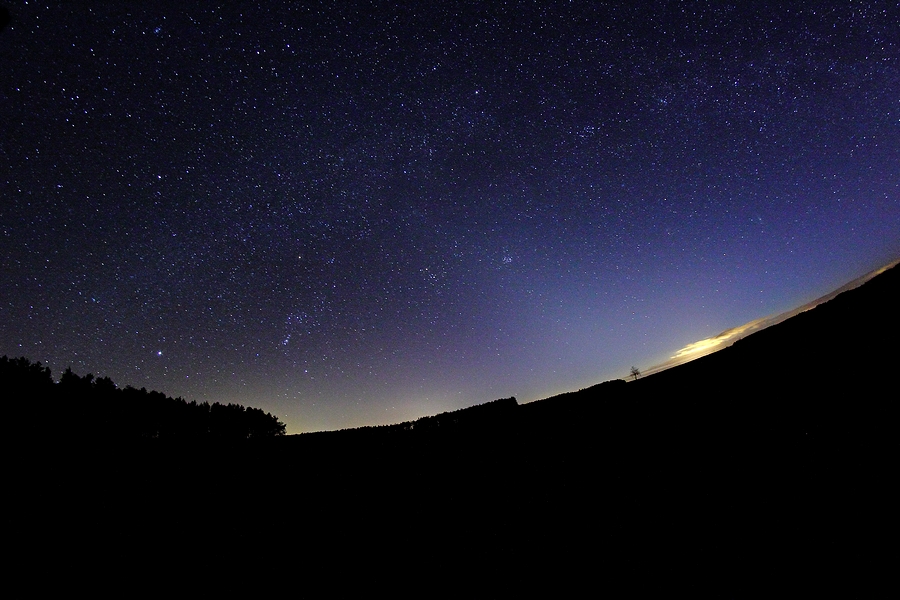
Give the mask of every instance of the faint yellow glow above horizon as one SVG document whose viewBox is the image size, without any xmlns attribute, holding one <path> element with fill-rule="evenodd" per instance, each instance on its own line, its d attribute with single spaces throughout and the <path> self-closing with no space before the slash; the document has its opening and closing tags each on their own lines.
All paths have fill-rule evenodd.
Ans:
<svg viewBox="0 0 900 600">
<path fill-rule="evenodd" d="M 675 353 L 671 358 L 674 359 L 682 358 L 699 353 L 707 352 L 723 343 L 726 339 L 722 338 L 714 337 L 689 344 Z"/>
<path fill-rule="evenodd" d="M 736 339 L 748 332 L 755 329 L 768 319 L 757 319 L 741 326 L 726 330 L 715 336 L 689 344 L 676 352 L 670 359 L 674 360 L 688 358 L 709 353 L 719 346 Z"/>
</svg>

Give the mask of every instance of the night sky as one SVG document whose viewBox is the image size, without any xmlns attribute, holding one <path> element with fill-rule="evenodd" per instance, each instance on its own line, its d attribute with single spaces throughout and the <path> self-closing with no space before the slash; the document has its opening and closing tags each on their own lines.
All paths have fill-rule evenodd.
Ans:
<svg viewBox="0 0 900 600">
<path fill-rule="evenodd" d="M 643 3 L 535 2 L 262 2 L 243 5 L 159 0 L 151 3 L 5 2 L 12 19 L 0 36 L 0 354 L 43 361 L 58 377 L 65 368 L 198 401 L 236 402 L 273 412 L 292 433 L 397 422 L 511 396 L 523 403 L 615 378 L 664 362 L 684 346 L 745 323 L 794 308 L 900 256 L 900 13 L 895 2 L 649 2 Z"/>
</svg>

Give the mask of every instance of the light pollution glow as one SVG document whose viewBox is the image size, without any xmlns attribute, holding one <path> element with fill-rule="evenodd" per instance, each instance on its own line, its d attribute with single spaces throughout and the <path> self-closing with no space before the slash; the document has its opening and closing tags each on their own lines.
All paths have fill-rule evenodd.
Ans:
<svg viewBox="0 0 900 600">
<path fill-rule="evenodd" d="M 854 280 L 826 295 L 790 311 L 773 316 L 757 319 L 740 326 L 728 329 L 712 337 L 688 344 L 679 350 L 666 362 L 654 366 L 643 372 L 645 376 L 677 366 L 705 356 L 730 345 L 736 341 L 750 334 L 776 324 L 780 323 L 789 318 L 813 308 L 835 297 L 841 293 L 858 287 L 874 277 L 899 264 L 900 260 L 895 260 L 887 265 L 866 274 Z"/>
</svg>

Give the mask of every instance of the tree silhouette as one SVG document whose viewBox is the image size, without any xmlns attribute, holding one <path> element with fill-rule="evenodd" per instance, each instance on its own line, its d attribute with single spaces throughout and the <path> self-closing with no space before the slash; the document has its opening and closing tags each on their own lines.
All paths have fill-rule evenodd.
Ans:
<svg viewBox="0 0 900 600">
<path fill-rule="evenodd" d="M 237 440 L 283 436 L 287 428 L 277 417 L 258 409 L 232 404 L 186 402 L 183 398 L 171 398 L 158 391 L 139 390 L 129 386 L 119 389 L 109 377 L 79 376 L 68 367 L 55 385 L 49 368 L 24 358 L 10 359 L 4 355 L 0 360 L 0 397 L 4 397 L 7 422 L 14 425 L 17 439 L 34 436 L 92 439 L 210 439 Z"/>
<path fill-rule="evenodd" d="M 630 371 L 630 375 L 632 376 L 635 381 L 641 374 L 640 370 L 636 367 L 632 366 Z"/>
</svg>

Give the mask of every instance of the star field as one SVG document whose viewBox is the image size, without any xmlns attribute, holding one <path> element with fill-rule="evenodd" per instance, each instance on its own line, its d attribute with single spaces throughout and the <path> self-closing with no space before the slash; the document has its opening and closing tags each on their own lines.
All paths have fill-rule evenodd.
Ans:
<svg viewBox="0 0 900 600">
<path fill-rule="evenodd" d="M 86 7 L 36 2 L 10 4 L 11 23 L 0 33 L 2 128 L 0 157 L 0 353 L 43 361 L 58 375 L 67 367 L 197 401 L 238 402 L 276 413 L 290 433 L 401 421 L 512 395 L 527 402 L 662 363 L 679 348 L 727 329 L 798 306 L 900 256 L 900 12 L 892 2 L 761 3 L 746 7 L 715 2 L 587 3 L 572 2 L 390 3 L 265 2 L 245 7 L 163 1 L 144 5 Z"/>
</svg>

